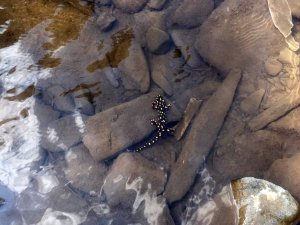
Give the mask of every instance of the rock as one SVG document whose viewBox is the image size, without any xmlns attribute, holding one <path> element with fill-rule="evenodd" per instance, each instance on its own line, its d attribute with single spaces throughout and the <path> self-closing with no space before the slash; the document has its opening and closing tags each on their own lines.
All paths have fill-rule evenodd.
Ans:
<svg viewBox="0 0 300 225">
<path fill-rule="evenodd" d="M 166 187 L 165 195 L 169 203 L 179 200 L 186 194 L 193 182 L 199 168 L 213 145 L 221 127 L 222 127 L 225 117 L 232 103 L 235 92 L 241 76 L 241 71 L 236 69 L 231 71 L 218 89 L 204 104 L 194 120 L 193 124 L 184 144 L 181 152 L 176 163 L 173 168 Z M 181 182 L 184 177 L 185 182 Z"/>
<path fill-rule="evenodd" d="M 105 164 L 99 163 L 93 160 L 88 151 L 83 145 L 79 145 L 72 148 L 67 152 L 66 156 L 67 167 L 64 171 L 67 179 L 73 186 L 79 189 L 88 193 L 92 192 L 95 193 L 99 193 L 103 184 L 104 179 L 107 171 L 107 168 Z"/>
<path fill-rule="evenodd" d="M 94 106 L 90 103 L 86 97 L 84 97 L 84 95 L 88 93 L 83 93 L 83 96 L 79 96 L 74 97 L 74 101 L 76 109 L 78 109 L 80 113 L 86 115 L 90 116 L 94 114 L 95 110 L 94 111 Z"/>
<path fill-rule="evenodd" d="M 247 176 L 262 177 L 275 160 L 282 157 L 284 151 L 285 141 L 282 136 L 272 131 L 264 130 L 250 133 L 244 133 L 241 135 L 235 136 L 231 142 L 226 142 L 216 149 L 213 155 L 213 164 L 215 175 L 214 173 L 214 178 L 221 181 L 226 181 L 236 179 Z"/>
<path fill-rule="evenodd" d="M 118 74 L 114 72 L 114 70 L 110 67 L 106 67 L 108 68 L 104 68 L 103 71 L 105 76 L 109 82 L 113 87 L 118 88 L 120 84 L 119 85 L 119 81 L 118 78 L 119 80 Z"/>
<path fill-rule="evenodd" d="M 38 100 L 35 101 L 34 109 L 34 113 L 36 116 L 39 122 L 40 128 L 44 128 L 46 126 L 52 121 L 56 120 L 60 115 L 60 113 L 56 111 L 53 110 L 53 108 L 49 106 Z"/>
<path fill-rule="evenodd" d="M 82 137 L 82 133 L 84 129 L 83 121 L 87 120 L 85 115 L 68 115 L 52 122 L 48 124 L 47 130 L 44 131 L 41 142 L 41 146 L 46 149 L 52 152 L 62 151 L 66 151 L 71 147 L 77 144 L 81 141 Z"/>
<path fill-rule="evenodd" d="M 269 9 L 272 19 L 274 26 L 280 31 L 282 35 L 286 38 L 291 34 L 291 30 L 293 26 L 291 10 L 289 6 L 288 1 L 284 0 L 285 1 L 279 0 L 281 1 L 275 0 L 268 0 L 268 5 Z"/>
<path fill-rule="evenodd" d="M 169 0 L 150 0 L 148 3 L 148 5 L 151 9 L 156 10 L 160 10 L 165 6 L 168 1 Z"/>
<path fill-rule="evenodd" d="M 136 199 L 140 193 L 145 193 L 147 192 L 152 195 L 158 195 L 163 191 L 165 182 L 165 173 L 155 164 L 142 157 L 139 153 L 123 153 L 116 159 L 106 178 L 103 186 L 103 190 L 105 194 L 107 200 L 110 207 L 115 207 L 120 204 L 126 207 L 132 207 Z M 132 190 L 135 186 L 139 190 Z"/>
<path fill-rule="evenodd" d="M 296 88 L 287 96 L 282 97 L 276 104 L 272 105 L 261 113 L 252 119 L 248 124 L 251 130 L 254 131 L 258 130 L 263 128 L 272 122 L 276 120 L 284 115 L 288 112 L 300 105 L 300 98 L 298 94 L 298 88 Z M 291 96 L 295 96 L 293 98 L 289 97 Z"/>
<path fill-rule="evenodd" d="M 295 133 L 298 135 L 300 135 L 300 126 L 299 122 L 300 116 L 300 108 L 298 107 L 290 112 L 286 115 L 278 120 L 271 123 L 268 127 L 269 128 L 276 131 L 287 133 Z"/>
<path fill-rule="evenodd" d="M 159 54 L 163 54 L 167 52 L 170 48 L 170 39 L 168 34 L 164 31 L 158 28 L 154 27 L 151 27 L 147 30 L 146 35 L 146 40 L 148 49 L 153 53 Z"/>
<path fill-rule="evenodd" d="M 171 19 L 173 24 L 179 27 L 184 28 L 191 28 L 199 26 L 208 16 L 212 11 L 214 7 L 214 1 L 212 0 L 184 0 L 181 4 L 176 10 L 174 14 Z"/>
<path fill-rule="evenodd" d="M 125 149 L 136 143 L 140 142 L 154 131 L 154 126 L 150 125 L 150 120 L 157 117 L 156 112 L 152 108 L 152 103 L 160 92 L 151 92 L 150 94 L 144 95 L 129 102 L 124 103 L 99 113 L 89 118 L 86 124 L 86 131 L 83 140 L 85 145 L 89 150 L 94 160 L 99 161 L 112 157 L 120 151 Z M 168 122 L 177 120 L 180 118 L 180 114 L 174 105 L 167 114 Z"/>
<path fill-rule="evenodd" d="M 172 30 L 171 33 L 172 40 L 173 40 L 177 48 L 179 48 L 187 64 L 193 68 L 196 68 L 200 66 L 202 62 L 196 51 L 194 47 L 194 38 L 192 38 L 196 35 L 192 35 L 188 30 Z"/>
<path fill-rule="evenodd" d="M 100 29 L 100 30 L 105 32 L 111 30 L 109 29 L 113 29 L 112 28 L 116 22 L 116 19 L 111 13 L 104 11 L 98 16 L 96 23 Z"/>
<path fill-rule="evenodd" d="M 222 190 L 204 204 L 199 207 L 186 224 L 189 225 L 198 225 L 211 224 L 211 225 L 215 224 L 230 225 L 237 224 L 238 218 L 236 205 L 233 196 L 232 190 L 230 185 L 225 185 Z"/>
<path fill-rule="evenodd" d="M 292 15 L 299 18 L 300 16 L 300 2 L 297 0 L 287 0 L 291 9 L 292 13 Z"/>
<path fill-rule="evenodd" d="M 169 96 L 173 94 L 173 88 L 169 80 L 168 81 L 169 74 L 171 69 L 169 67 L 168 62 L 165 56 L 155 56 L 157 57 L 153 57 L 150 61 L 151 65 L 151 77 L 154 82 Z"/>
<path fill-rule="evenodd" d="M 282 70 L 283 66 L 277 59 L 270 57 L 269 57 L 265 63 L 265 69 L 267 73 L 268 74 L 272 76 L 274 76 L 278 75 L 278 73 Z"/>
<path fill-rule="evenodd" d="M 300 58 L 296 53 L 292 51 L 288 48 L 284 48 L 284 49 L 280 51 L 280 56 L 279 54 L 278 61 L 279 61 L 285 64 L 289 64 L 293 66 L 293 67 L 297 67 L 298 66 L 300 62 Z"/>
<path fill-rule="evenodd" d="M 149 0 L 112 0 L 113 4 L 118 8 L 120 9 L 124 12 L 129 13 L 135 13 L 141 11 L 144 7 L 148 1 Z"/>
<path fill-rule="evenodd" d="M 239 212 L 239 224 L 249 225 L 252 224 L 270 224 L 274 225 L 287 224 L 291 224 L 296 218 L 299 214 L 299 205 L 296 201 L 290 194 L 290 193 L 282 188 L 264 180 L 256 179 L 251 177 L 247 177 L 239 180 L 234 181 L 231 183 L 235 201 L 236 201 Z"/>
<path fill-rule="evenodd" d="M 300 178 L 299 180 L 300 174 L 300 153 L 296 153 L 296 154 L 289 158 L 287 158 L 279 159 L 273 162 L 266 175 L 266 179 L 267 179 L 285 188 L 299 200 L 300 198 Z"/>
<path fill-rule="evenodd" d="M 174 135 L 178 141 L 179 140 L 184 136 L 186 130 L 196 114 L 197 114 L 202 103 L 202 101 L 195 98 L 191 98 L 184 112 L 184 114 L 182 119 L 178 124 L 175 131 Z"/>
<path fill-rule="evenodd" d="M 150 76 L 148 67 L 146 59 L 143 51 L 140 45 L 134 41 L 133 42 L 129 49 L 129 53 L 128 57 L 123 60 L 119 63 L 118 67 L 122 75 L 123 85 L 124 85 L 126 89 L 135 89 L 139 90 L 144 93 L 147 92 L 150 86 Z"/>
<path fill-rule="evenodd" d="M 69 112 L 73 112 L 75 107 L 74 102 L 71 96 L 67 94 L 66 93 L 64 89 L 60 86 L 59 85 L 55 85 L 48 88 L 47 88 L 44 99 L 49 105 L 54 105 L 54 108 L 60 111 Z"/>
<path fill-rule="evenodd" d="M 263 61 L 271 55 L 275 55 L 285 44 L 284 40 L 280 32 L 279 33 L 273 25 L 268 6 L 267 1 L 245 0 L 225 0 L 218 8 L 214 10 L 200 28 L 197 39 L 195 43 L 195 47 L 199 54 L 210 64 L 214 66 L 224 73 L 228 72 L 231 69 L 236 67 L 245 69 L 249 67 L 258 69 Z"/>
<path fill-rule="evenodd" d="M 249 115 L 251 115 L 257 113 L 262 100 L 265 93 L 265 90 L 263 89 L 261 89 L 256 91 L 243 100 L 240 105 L 241 110 L 245 113 Z"/>
</svg>

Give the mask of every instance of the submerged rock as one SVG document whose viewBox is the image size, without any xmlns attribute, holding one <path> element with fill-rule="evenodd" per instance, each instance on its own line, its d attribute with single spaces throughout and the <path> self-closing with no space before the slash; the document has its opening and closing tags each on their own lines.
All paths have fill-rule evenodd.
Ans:
<svg viewBox="0 0 300 225">
<path fill-rule="evenodd" d="M 146 33 L 146 37 L 147 45 L 148 49 L 153 53 L 160 54 L 166 53 L 170 48 L 170 39 L 168 34 L 164 31 L 158 28 L 154 27 L 150 27 L 147 31 Z"/>
<path fill-rule="evenodd" d="M 155 127 L 151 125 L 150 120 L 157 117 L 156 111 L 152 109 L 152 103 L 160 92 L 152 92 L 128 102 L 119 105 L 97 114 L 89 118 L 86 124 L 86 131 L 83 139 L 84 143 L 89 150 L 91 154 L 96 161 L 100 161 L 112 157 L 120 151 L 125 149 L 136 143 L 141 141 L 153 132 Z M 167 113 L 168 122 L 175 121 L 180 118 L 180 114 L 174 105 L 173 105 Z"/>
<path fill-rule="evenodd" d="M 106 178 L 103 187 L 103 189 L 109 205 L 112 207 L 114 207 L 120 204 L 124 206 L 129 208 L 133 206 L 138 193 L 137 192 L 143 193 L 147 192 L 151 195 L 158 195 L 163 191 L 165 182 L 165 174 L 163 170 L 159 168 L 157 164 L 151 162 L 143 157 L 137 153 L 124 153 L 119 156 L 115 161 Z M 139 189 L 135 191 L 129 187 L 134 186 Z"/>
<path fill-rule="evenodd" d="M 214 1 L 212 0 L 184 0 L 181 4 L 176 10 L 174 14 L 171 19 L 173 24 L 179 27 L 184 28 L 192 28 L 200 25 L 208 16 L 212 11 L 214 7 Z"/>
<path fill-rule="evenodd" d="M 240 105 L 242 111 L 247 114 L 250 115 L 257 113 L 262 100 L 265 93 L 265 90 L 263 89 L 261 89 L 256 91 L 243 100 Z"/>
<path fill-rule="evenodd" d="M 150 60 L 151 66 L 151 77 L 154 82 L 169 96 L 173 94 L 173 88 L 169 80 L 168 81 L 169 74 L 171 69 L 168 64 L 168 61 L 165 56 L 155 56 Z"/>
<path fill-rule="evenodd" d="M 148 3 L 148 5 L 151 9 L 156 10 L 160 10 L 165 6 L 168 1 L 169 0 L 150 0 Z"/>
<path fill-rule="evenodd" d="M 99 26 L 100 30 L 105 32 L 108 31 L 113 27 L 116 22 L 116 18 L 110 13 L 105 11 L 102 12 L 98 14 L 100 14 L 97 19 L 96 22 L 97 25 Z"/>
<path fill-rule="evenodd" d="M 107 171 L 107 168 L 105 164 L 99 163 L 93 160 L 88 151 L 83 145 L 79 145 L 72 148 L 68 151 L 66 155 L 67 167 L 64 171 L 67 179 L 73 186 L 83 191 L 90 193 L 90 192 L 99 193 L 103 184 L 104 179 Z"/>
<path fill-rule="evenodd" d="M 256 179 L 251 177 L 248 177 L 238 180 L 231 182 L 234 197 L 239 211 L 239 224 L 247 225 L 256 224 L 272 225 L 291 224 L 296 218 L 299 214 L 299 205 L 296 201 L 290 194 L 290 193 L 282 188 L 264 180 Z"/>
<path fill-rule="evenodd" d="M 193 124 L 184 144 L 181 152 L 176 163 L 173 168 L 166 187 L 165 196 L 170 203 L 181 199 L 189 189 L 193 182 L 199 168 L 204 161 L 214 143 L 221 128 L 228 111 L 232 103 L 237 86 L 241 77 L 241 71 L 237 69 L 231 71 L 218 89 L 204 104 L 194 120 Z M 182 182 L 183 176 L 184 178 L 184 182 Z"/>
<path fill-rule="evenodd" d="M 84 121 L 86 120 L 86 116 L 82 115 L 68 115 L 52 122 L 48 126 L 44 131 L 41 142 L 41 145 L 43 148 L 53 152 L 62 151 L 66 151 L 71 147 L 77 144 L 81 141 L 84 128 Z"/>
<path fill-rule="evenodd" d="M 143 8 L 146 4 L 149 1 L 147 0 L 112 0 L 113 4 L 118 8 L 122 10 L 124 12 L 131 13 L 135 13 L 143 9 Z"/>
<path fill-rule="evenodd" d="M 300 153 L 298 153 L 289 158 L 285 158 L 276 160 L 271 166 L 267 173 L 266 178 L 267 179 L 285 188 L 299 200 L 300 200 L 300 178 L 299 180 L 300 174 Z"/>
<path fill-rule="evenodd" d="M 287 0 L 287 2 L 288 2 L 292 12 L 292 15 L 299 18 L 300 16 L 300 2 L 297 0 Z"/>
<path fill-rule="evenodd" d="M 126 89 L 135 89 L 139 90 L 144 93 L 147 92 L 150 86 L 150 75 L 148 65 L 143 51 L 141 47 L 138 43 L 134 41 L 130 47 L 128 51 L 129 51 L 129 55 L 123 60 L 119 63 L 118 67 L 122 75 L 123 85 L 124 85 Z"/>
<path fill-rule="evenodd" d="M 232 68 L 240 67 L 239 68 L 252 67 L 262 62 L 271 55 L 276 54 L 285 44 L 284 40 L 282 36 L 273 25 L 269 11 L 267 1 L 245 0 L 225 0 L 218 8 L 214 10 L 210 16 L 205 21 L 200 28 L 195 46 L 196 49 L 201 56 L 211 64 L 223 72 L 227 72 Z"/>
</svg>

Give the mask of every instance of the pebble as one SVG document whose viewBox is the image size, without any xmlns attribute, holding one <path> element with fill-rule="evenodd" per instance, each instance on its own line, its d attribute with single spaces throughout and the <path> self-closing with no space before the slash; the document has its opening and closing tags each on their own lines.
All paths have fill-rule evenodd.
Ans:
<svg viewBox="0 0 300 225">
<path fill-rule="evenodd" d="M 158 28 L 154 27 L 151 27 L 147 30 L 146 35 L 146 40 L 148 48 L 152 53 L 159 54 L 163 54 L 167 52 L 170 48 L 171 44 L 170 43 L 170 39 L 168 34 L 164 31 Z"/>
<path fill-rule="evenodd" d="M 282 70 L 283 66 L 277 59 L 270 57 L 269 57 L 265 63 L 265 69 L 268 75 L 275 76 L 277 76 L 281 70 Z"/>
</svg>

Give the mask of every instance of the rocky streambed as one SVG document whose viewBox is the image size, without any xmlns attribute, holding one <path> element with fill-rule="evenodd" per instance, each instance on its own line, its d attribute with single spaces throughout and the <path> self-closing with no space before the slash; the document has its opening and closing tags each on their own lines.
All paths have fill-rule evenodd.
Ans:
<svg viewBox="0 0 300 225">
<path fill-rule="evenodd" d="M 2 225 L 17 224 L 128 225 L 175 225 L 295 224 L 299 223 L 300 175 L 299 138 L 300 72 L 299 68 L 300 4 L 294 0 L 183 0 L 97 0 L 81 1 L 73 0 L 27 1 L 3 0 L 0 5 L 0 220 Z"/>
</svg>

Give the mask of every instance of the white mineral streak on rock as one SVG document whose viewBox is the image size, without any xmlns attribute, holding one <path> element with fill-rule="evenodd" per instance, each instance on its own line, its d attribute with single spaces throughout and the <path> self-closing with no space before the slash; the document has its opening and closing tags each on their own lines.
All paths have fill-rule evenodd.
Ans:
<svg viewBox="0 0 300 225">
<path fill-rule="evenodd" d="M 116 183 L 120 182 L 123 178 L 124 179 L 125 178 L 121 175 L 118 175 L 114 180 L 113 178 L 113 182 Z"/>
<path fill-rule="evenodd" d="M 287 1 L 288 0 L 268 0 L 268 4 L 270 13 L 274 24 L 276 28 L 280 31 L 285 38 L 286 38 L 291 34 L 291 30 L 293 26 L 291 10 Z"/>
<path fill-rule="evenodd" d="M 156 197 L 156 193 L 154 193 L 151 191 L 146 191 L 145 193 L 141 193 L 141 188 L 143 181 L 142 177 L 138 177 L 130 183 L 129 184 L 127 180 L 126 186 L 126 190 L 134 190 L 136 193 L 136 197 L 134 203 L 132 207 L 132 213 L 135 214 L 140 205 L 144 202 L 144 215 L 149 225 L 159 225 L 159 216 L 161 216 L 163 212 L 165 206 L 164 201 L 160 201 L 158 197 Z"/>
<path fill-rule="evenodd" d="M 58 211 L 53 211 L 53 209 L 49 208 L 45 211 L 45 212 L 42 218 L 36 225 L 78 225 L 82 223 L 86 220 L 86 215 L 79 215 L 82 213 L 69 213 Z"/>
</svg>

